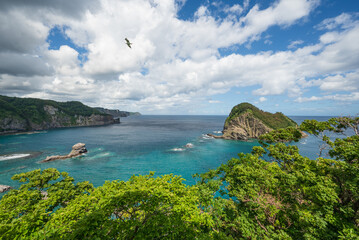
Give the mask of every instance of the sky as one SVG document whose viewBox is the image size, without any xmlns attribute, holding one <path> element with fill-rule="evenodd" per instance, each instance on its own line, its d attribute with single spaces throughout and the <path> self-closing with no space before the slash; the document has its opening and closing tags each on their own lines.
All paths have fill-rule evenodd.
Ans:
<svg viewBox="0 0 359 240">
<path fill-rule="evenodd" d="M 243 102 L 249 102 L 266 111 L 273 112 L 282 112 L 287 115 L 321 116 L 359 115 L 359 0 L 353 0 L 182 0 L 64 0 L 60 1 L 36 0 L 0 0 L 0 95 L 49 99 L 60 101 L 80 101 L 89 106 L 140 112 L 144 114 L 203 115 L 228 115 L 233 106 Z M 129 39 L 132 44 L 130 49 L 126 44 L 125 38 Z"/>
</svg>

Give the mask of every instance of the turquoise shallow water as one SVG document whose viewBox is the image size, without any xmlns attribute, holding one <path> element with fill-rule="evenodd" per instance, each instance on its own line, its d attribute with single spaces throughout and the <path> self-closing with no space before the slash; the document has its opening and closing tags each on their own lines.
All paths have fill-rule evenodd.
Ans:
<svg viewBox="0 0 359 240">
<path fill-rule="evenodd" d="M 204 134 L 217 132 L 222 130 L 226 116 L 140 116 L 136 117 L 121 118 L 121 124 L 97 127 L 71 128 L 46 131 L 32 134 L 25 134 L 6 136 L 0 136 L 0 183 L 17 187 L 17 183 L 10 179 L 15 174 L 36 169 L 56 168 L 60 171 L 66 171 L 78 181 L 88 180 L 96 186 L 102 185 L 106 180 L 127 180 L 134 174 L 146 174 L 150 171 L 155 171 L 157 175 L 173 173 L 186 179 L 186 183 L 193 184 L 192 174 L 201 173 L 217 167 L 231 158 L 236 157 L 239 152 L 250 152 L 253 146 L 258 145 L 257 141 L 247 142 L 213 139 L 209 138 Z M 38 163 L 49 155 L 68 154 L 72 146 L 79 142 L 85 143 L 89 152 L 85 155 L 76 158 L 45 163 Z M 309 137 L 297 143 L 301 150 L 301 153 L 312 158 L 316 156 L 319 144 L 317 139 Z M 11 156 L 15 154 L 31 154 L 27 157 L 8 159 L 3 155 Z M 299 123 L 304 120 L 312 117 L 291 117 Z M 319 120 L 327 121 L 328 117 L 314 117 Z M 194 144 L 192 148 L 185 148 L 186 143 Z"/>
</svg>

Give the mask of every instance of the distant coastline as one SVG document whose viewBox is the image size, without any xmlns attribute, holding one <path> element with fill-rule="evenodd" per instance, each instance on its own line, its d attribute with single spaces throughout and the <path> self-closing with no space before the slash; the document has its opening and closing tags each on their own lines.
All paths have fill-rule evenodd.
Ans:
<svg viewBox="0 0 359 240">
<path fill-rule="evenodd" d="M 27 134 L 32 134 L 43 130 L 63 128 L 83 127 L 102 126 L 120 123 L 120 117 L 124 117 L 141 114 L 137 112 L 130 112 L 100 108 L 94 108 L 87 106 L 80 102 L 75 101 L 65 102 L 58 102 L 51 100 L 47 100 L 32 98 L 22 98 L 3 96 L 0 95 L 0 135 Z"/>
</svg>

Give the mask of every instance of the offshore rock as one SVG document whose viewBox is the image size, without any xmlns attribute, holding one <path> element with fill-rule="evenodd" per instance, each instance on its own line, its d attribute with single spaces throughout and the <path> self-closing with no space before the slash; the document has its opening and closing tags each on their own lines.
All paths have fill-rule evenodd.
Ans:
<svg viewBox="0 0 359 240">
<path fill-rule="evenodd" d="M 11 189 L 12 189 L 12 187 L 7 185 L 0 185 L 0 193 L 2 193 Z"/>
<path fill-rule="evenodd" d="M 84 143 L 76 143 L 72 148 L 71 152 L 67 155 L 59 155 L 49 156 L 44 160 L 41 162 L 48 162 L 61 159 L 65 159 L 74 157 L 79 156 L 87 152 L 87 150 Z"/>
</svg>

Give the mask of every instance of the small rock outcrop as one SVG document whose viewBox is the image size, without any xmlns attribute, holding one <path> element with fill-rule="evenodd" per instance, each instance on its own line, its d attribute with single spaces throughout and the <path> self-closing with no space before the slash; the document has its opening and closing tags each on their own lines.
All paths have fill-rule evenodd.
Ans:
<svg viewBox="0 0 359 240">
<path fill-rule="evenodd" d="M 248 103 L 241 103 L 233 108 L 230 114 L 226 120 L 221 136 L 210 134 L 207 135 L 216 138 L 237 140 L 241 140 L 256 139 L 261 135 L 280 128 L 285 128 L 291 126 L 298 126 L 295 122 L 281 113 L 277 113 L 273 114 L 268 112 L 265 112 Z"/>
<path fill-rule="evenodd" d="M 65 159 L 75 157 L 87 152 L 87 150 L 84 143 L 76 143 L 72 148 L 71 152 L 67 155 L 59 155 L 49 156 L 44 160 L 41 162 L 47 162 L 61 159 Z"/>
<path fill-rule="evenodd" d="M 7 185 L 0 185 L 0 193 L 6 192 L 7 191 L 11 189 L 12 189 L 12 187 Z"/>
</svg>

